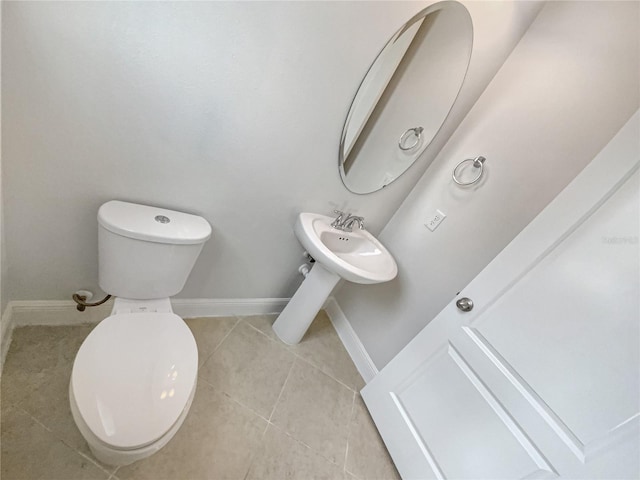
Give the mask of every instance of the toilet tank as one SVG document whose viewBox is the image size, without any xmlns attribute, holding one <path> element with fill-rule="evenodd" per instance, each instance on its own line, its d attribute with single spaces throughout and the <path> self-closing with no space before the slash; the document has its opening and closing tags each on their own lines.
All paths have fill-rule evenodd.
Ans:
<svg viewBox="0 0 640 480">
<path fill-rule="evenodd" d="M 181 291 L 205 243 L 211 237 L 211 227 L 205 219 L 195 215 L 149 206 L 119 201 L 109 201 L 101 206 L 98 213 L 99 233 L 99 283 L 102 290 L 111 295 L 133 299 L 152 299 L 170 297 Z"/>
</svg>

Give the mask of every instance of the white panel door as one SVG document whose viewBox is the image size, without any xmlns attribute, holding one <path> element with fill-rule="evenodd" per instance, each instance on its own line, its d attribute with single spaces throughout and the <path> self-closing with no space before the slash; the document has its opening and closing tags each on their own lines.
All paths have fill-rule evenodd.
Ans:
<svg viewBox="0 0 640 480">
<path fill-rule="evenodd" d="M 362 395 L 403 478 L 489 479 L 544 478 L 640 478 L 640 262 L 638 245 L 640 189 L 638 133 L 640 129 L 640 116 L 638 112 L 598 156 L 459 296 L 473 299 L 474 309 L 465 313 L 451 303 L 363 389 Z"/>
</svg>

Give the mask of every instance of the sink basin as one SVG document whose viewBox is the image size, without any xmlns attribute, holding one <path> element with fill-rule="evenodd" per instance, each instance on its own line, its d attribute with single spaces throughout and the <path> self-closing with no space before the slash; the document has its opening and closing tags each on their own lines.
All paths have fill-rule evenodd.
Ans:
<svg viewBox="0 0 640 480">
<path fill-rule="evenodd" d="M 395 260 L 385 247 L 372 235 L 364 229 L 354 228 L 353 232 L 344 232 L 331 227 L 332 218 L 324 215 L 309 213 L 300 213 L 295 224 L 294 231 L 298 239 L 303 246 L 316 261 L 330 271 L 349 281 L 362 284 L 371 284 L 385 282 L 393 279 L 397 274 L 397 266 Z"/>
<path fill-rule="evenodd" d="M 397 266 L 395 260 L 382 244 L 366 230 L 357 228 L 350 232 L 341 231 L 331 227 L 332 217 L 310 213 L 300 213 L 294 227 L 294 232 L 300 242 L 316 262 L 296 292 L 273 324 L 273 331 L 284 342 L 291 345 L 299 343 L 307 331 L 313 320 L 341 278 L 360 284 L 371 284 L 385 282 L 393 279 L 397 274 Z"/>
</svg>

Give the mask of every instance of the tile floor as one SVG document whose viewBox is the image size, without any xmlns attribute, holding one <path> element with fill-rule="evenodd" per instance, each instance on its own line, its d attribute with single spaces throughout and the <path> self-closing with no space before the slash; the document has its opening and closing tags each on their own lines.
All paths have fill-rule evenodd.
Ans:
<svg viewBox="0 0 640 480">
<path fill-rule="evenodd" d="M 194 402 L 182 427 L 166 447 L 153 456 L 126 467 L 116 468 L 101 464 L 94 459 L 72 419 L 68 404 L 68 386 L 74 355 L 94 325 L 62 327 L 24 327 L 15 330 L 2 375 L 1 410 L 1 480 L 41 479 L 47 480 L 99 479 L 106 480 L 177 480 L 216 479 L 295 480 L 320 479 L 335 480 L 398 479 L 398 475 L 358 393 L 364 384 L 324 312 L 320 312 L 302 342 L 296 346 L 286 346 L 274 337 L 271 326 L 275 316 L 204 318 L 186 320 L 198 343 L 200 363 L 199 379 Z"/>
</svg>

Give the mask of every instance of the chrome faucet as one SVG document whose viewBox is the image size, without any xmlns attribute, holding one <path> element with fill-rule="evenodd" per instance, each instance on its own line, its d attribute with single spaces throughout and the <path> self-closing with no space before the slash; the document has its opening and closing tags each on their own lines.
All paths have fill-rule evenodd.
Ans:
<svg viewBox="0 0 640 480">
<path fill-rule="evenodd" d="M 337 210 L 333 210 L 337 215 L 336 219 L 331 223 L 332 227 L 345 232 L 351 232 L 355 223 L 357 223 L 360 229 L 364 229 L 364 217 L 356 216 L 349 214 L 344 218 L 345 213 Z"/>
<path fill-rule="evenodd" d="M 342 230 L 347 232 L 351 232 L 353 228 L 354 223 L 357 223 L 360 229 L 364 229 L 364 218 L 360 216 L 355 216 L 349 215 L 342 223 Z"/>
<path fill-rule="evenodd" d="M 344 212 L 338 210 L 334 210 L 334 213 L 338 215 L 330 225 L 332 227 L 337 229 L 341 229 L 341 225 L 343 220 Z"/>
</svg>

